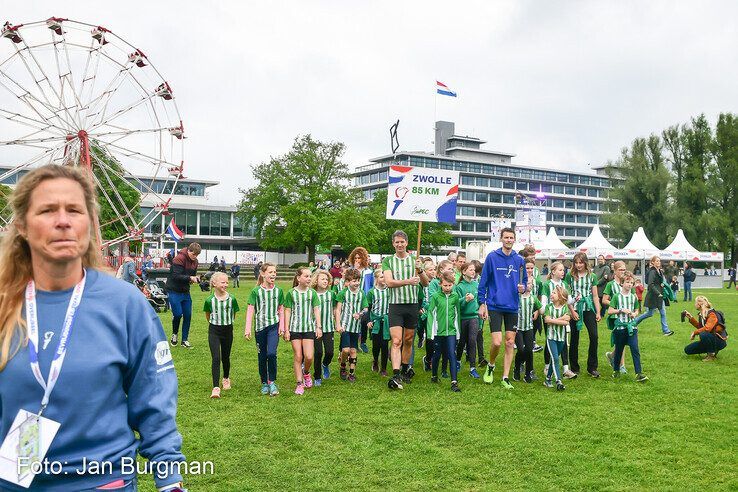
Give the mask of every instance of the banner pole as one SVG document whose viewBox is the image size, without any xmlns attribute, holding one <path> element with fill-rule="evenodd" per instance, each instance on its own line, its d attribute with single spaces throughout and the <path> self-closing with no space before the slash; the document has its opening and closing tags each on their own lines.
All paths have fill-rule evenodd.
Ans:
<svg viewBox="0 0 738 492">
<path fill-rule="evenodd" d="M 417 256 L 420 257 L 421 238 L 422 230 L 422 223 L 420 220 L 418 223 L 418 229 L 417 248 Z"/>
</svg>

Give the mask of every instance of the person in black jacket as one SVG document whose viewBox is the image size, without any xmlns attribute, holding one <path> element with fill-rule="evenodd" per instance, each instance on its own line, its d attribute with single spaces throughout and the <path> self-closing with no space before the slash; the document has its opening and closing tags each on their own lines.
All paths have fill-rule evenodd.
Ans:
<svg viewBox="0 0 738 492">
<path fill-rule="evenodd" d="M 646 275 L 647 290 L 644 302 L 644 307 L 649 310 L 634 319 L 636 326 L 643 320 L 652 316 L 657 309 L 660 314 L 662 332 L 664 336 L 671 336 L 674 332 L 670 330 L 667 323 L 663 291 L 664 277 L 661 268 L 661 259 L 657 256 L 653 256 L 650 261 L 650 265 Z"/>
<path fill-rule="evenodd" d="M 170 342 L 173 346 L 177 344 L 180 321 L 182 322 L 182 336 L 181 345 L 186 348 L 191 348 L 188 338 L 192 313 L 192 300 L 190 294 L 190 285 L 199 281 L 197 274 L 198 262 L 197 257 L 201 251 L 201 246 L 197 243 L 192 243 L 187 247 L 179 251 L 172 261 L 166 284 L 169 303 L 173 314 L 172 325 L 172 334 Z"/>
<path fill-rule="evenodd" d="M 696 274 L 689 263 L 685 261 L 684 267 L 684 271 L 683 275 L 684 281 L 684 296 L 683 300 L 685 301 L 689 300 L 690 302 L 692 299 L 692 291 L 691 287 L 696 278 Z"/>
</svg>

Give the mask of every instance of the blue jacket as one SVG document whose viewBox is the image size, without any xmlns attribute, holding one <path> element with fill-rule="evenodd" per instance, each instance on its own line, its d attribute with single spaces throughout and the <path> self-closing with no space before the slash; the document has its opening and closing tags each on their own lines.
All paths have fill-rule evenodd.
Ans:
<svg viewBox="0 0 738 492">
<path fill-rule="evenodd" d="M 510 255 L 505 255 L 501 248 L 490 253 L 486 258 L 479 281 L 478 296 L 478 302 L 481 304 L 486 302 L 489 310 L 513 313 L 517 313 L 519 308 L 519 294 L 517 288 L 518 284 L 527 285 L 527 274 L 525 267 L 524 259 L 513 250 Z"/>
<path fill-rule="evenodd" d="M 32 490 L 56 491 L 87 490 L 119 479 L 130 480 L 132 476 L 122 476 L 120 458 L 135 458 L 139 454 L 151 461 L 169 463 L 185 461 L 181 451 L 182 440 L 175 422 L 177 403 L 177 378 L 161 322 L 143 295 L 133 286 L 101 272 L 89 269 L 85 289 L 72 326 L 64 364 L 43 416 L 61 423 L 60 428 L 46 456 L 48 460 L 64 463 L 62 475 L 37 475 L 30 486 Z M 28 346 L 21 346 L 0 375 L 0 435 L 5 436 L 20 408 L 37 413 L 44 392 L 30 370 Z M 52 292 L 36 291 L 39 322 L 39 362 L 43 377 L 47 378 L 54 352 L 57 348 L 63 320 L 73 289 Z M 112 474 L 76 474 L 84 468 L 83 457 L 90 461 L 108 461 L 112 463 Z M 183 479 L 176 473 L 153 477 L 158 488 Z M 4 481 L 0 480 L 0 490 L 25 490 Z M 17 348 L 18 336 L 11 342 Z M 142 481 L 152 480 L 143 476 Z M 43 346 L 48 337 L 50 342 Z"/>
</svg>

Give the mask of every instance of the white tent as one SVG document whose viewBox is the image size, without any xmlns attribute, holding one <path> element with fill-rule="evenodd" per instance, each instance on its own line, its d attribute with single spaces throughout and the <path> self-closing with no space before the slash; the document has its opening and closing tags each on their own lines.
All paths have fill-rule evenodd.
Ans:
<svg viewBox="0 0 738 492">
<path fill-rule="evenodd" d="M 617 249 L 604 237 L 598 225 L 595 225 L 587 238 L 577 249 L 582 252 L 590 252 L 592 257 L 607 252 L 612 252 Z"/>
<path fill-rule="evenodd" d="M 547 256 L 550 258 L 555 258 L 559 257 L 564 258 L 565 254 L 569 249 L 560 239 L 557 234 L 554 227 L 550 227 L 547 235 L 541 243 L 534 245 L 536 246 L 536 250 L 540 252 L 542 256 Z"/>
<path fill-rule="evenodd" d="M 663 252 L 670 259 L 694 259 L 695 255 L 699 255 L 699 251 L 691 245 L 684 235 L 683 230 L 679 229 L 674 239 L 669 246 L 666 247 Z"/>
<path fill-rule="evenodd" d="M 654 245 L 651 242 L 647 237 L 644 231 L 643 227 L 639 227 L 637 231 L 633 233 L 633 234 L 628 244 L 622 249 L 627 250 L 643 250 L 645 254 L 657 254 L 661 251 Z"/>
</svg>

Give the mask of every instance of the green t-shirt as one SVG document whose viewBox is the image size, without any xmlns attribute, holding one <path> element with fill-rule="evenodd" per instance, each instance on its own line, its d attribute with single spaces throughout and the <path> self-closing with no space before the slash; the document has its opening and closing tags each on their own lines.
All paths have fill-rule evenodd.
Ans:
<svg viewBox="0 0 738 492">
<path fill-rule="evenodd" d="M 541 298 L 541 303 L 543 307 L 549 304 L 551 292 L 557 287 L 562 287 L 569 291 L 569 299 L 567 299 L 567 303 L 573 302 L 573 298 L 571 298 L 571 294 L 569 285 L 563 280 L 559 282 L 555 282 L 554 280 L 548 278 L 541 286 L 540 294 Z"/>
<path fill-rule="evenodd" d="M 330 289 L 323 293 L 317 293 L 320 303 L 320 315 L 322 331 L 325 333 L 329 333 L 334 332 L 335 328 L 334 310 L 336 303 L 336 299 L 337 295 L 334 291 Z"/>
<path fill-rule="evenodd" d="M 519 312 L 518 331 L 527 331 L 533 329 L 533 316 L 535 312 L 541 308 L 541 303 L 535 295 L 531 294 L 526 296 L 520 295 L 519 308 Z"/>
<path fill-rule="evenodd" d="M 547 339 L 555 341 L 566 341 L 566 330 L 567 326 L 546 323 L 547 335 Z M 556 308 L 551 302 L 545 307 L 544 317 L 544 321 L 546 316 L 553 318 L 559 318 L 565 314 L 569 314 L 568 306 L 566 305 Z"/>
<path fill-rule="evenodd" d="M 320 306 L 320 300 L 316 291 L 310 288 L 303 292 L 300 291 L 296 288 L 292 288 L 286 293 L 284 307 L 291 310 L 290 322 L 288 328 L 290 332 L 305 333 L 315 331 L 316 325 L 314 312 L 314 308 Z"/>
<path fill-rule="evenodd" d="M 640 308 L 640 304 L 633 290 L 632 289 L 628 295 L 623 294 L 622 291 L 612 297 L 610 305 L 611 308 L 620 309 L 626 309 L 634 312 Z M 611 315 L 616 319 L 626 324 L 634 319 L 630 315 L 623 313 Z M 624 329 L 627 327 L 614 325 L 616 329 Z"/>
<path fill-rule="evenodd" d="M 459 333 L 460 325 L 460 299 L 457 293 L 453 291 L 449 295 L 444 294 L 441 289 L 431 297 L 429 304 L 428 320 L 426 329 L 429 339 L 433 339 L 436 336 L 454 336 Z"/>
<path fill-rule="evenodd" d="M 385 287 L 386 288 L 380 289 L 374 286 L 367 295 L 367 303 L 370 308 L 372 316 L 377 317 L 381 317 L 388 314 L 389 300 L 389 289 Z"/>
<path fill-rule="evenodd" d="M 209 324 L 221 326 L 233 325 L 235 316 L 235 313 L 239 311 L 239 306 L 237 300 L 229 294 L 227 294 L 225 299 L 221 300 L 216 297 L 215 292 L 212 292 L 208 298 L 204 301 L 203 312 L 210 313 L 209 320 Z"/>
<path fill-rule="evenodd" d="M 607 283 L 602 294 L 609 296 L 611 300 L 616 294 L 620 293 L 621 289 L 621 285 L 616 280 L 612 280 Z"/>
<path fill-rule="evenodd" d="M 592 295 L 592 287 L 597 285 L 597 275 L 593 273 L 575 279 L 570 271 L 566 276 L 564 280 L 567 285 L 571 287 L 571 291 L 570 293 L 575 299 L 580 295 L 584 297 Z"/>
<path fill-rule="evenodd" d="M 367 298 L 360 289 L 353 293 L 349 288 L 345 288 L 337 295 L 337 302 L 341 304 L 341 311 L 340 315 L 341 325 L 344 331 L 351 333 L 361 333 L 361 318 L 355 319 L 353 315 L 360 312 L 364 309 L 368 307 Z"/>
<path fill-rule="evenodd" d="M 382 262 L 382 271 L 392 271 L 394 280 L 406 280 L 416 276 L 415 257 L 409 253 L 405 258 L 401 259 L 394 255 L 385 258 Z M 412 285 L 405 285 L 400 287 L 390 288 L 390 296 L 389 300 L 390 304 L 404 304 L 409 303 L 418 304 L 417 287 Z"/>
<path fill-rule="evenodd" d="M 282 289 L 276 286 L 271 289 L 266 289 L 262 286 L 258 286 L 251 290 L 248 300 L 248 304 L 254 306 L 254 319 L 255 331 L 260 331 L 264 328 L 279 323 L 279 306 L 284 305 L 284 297 Z"/>
</svg>

